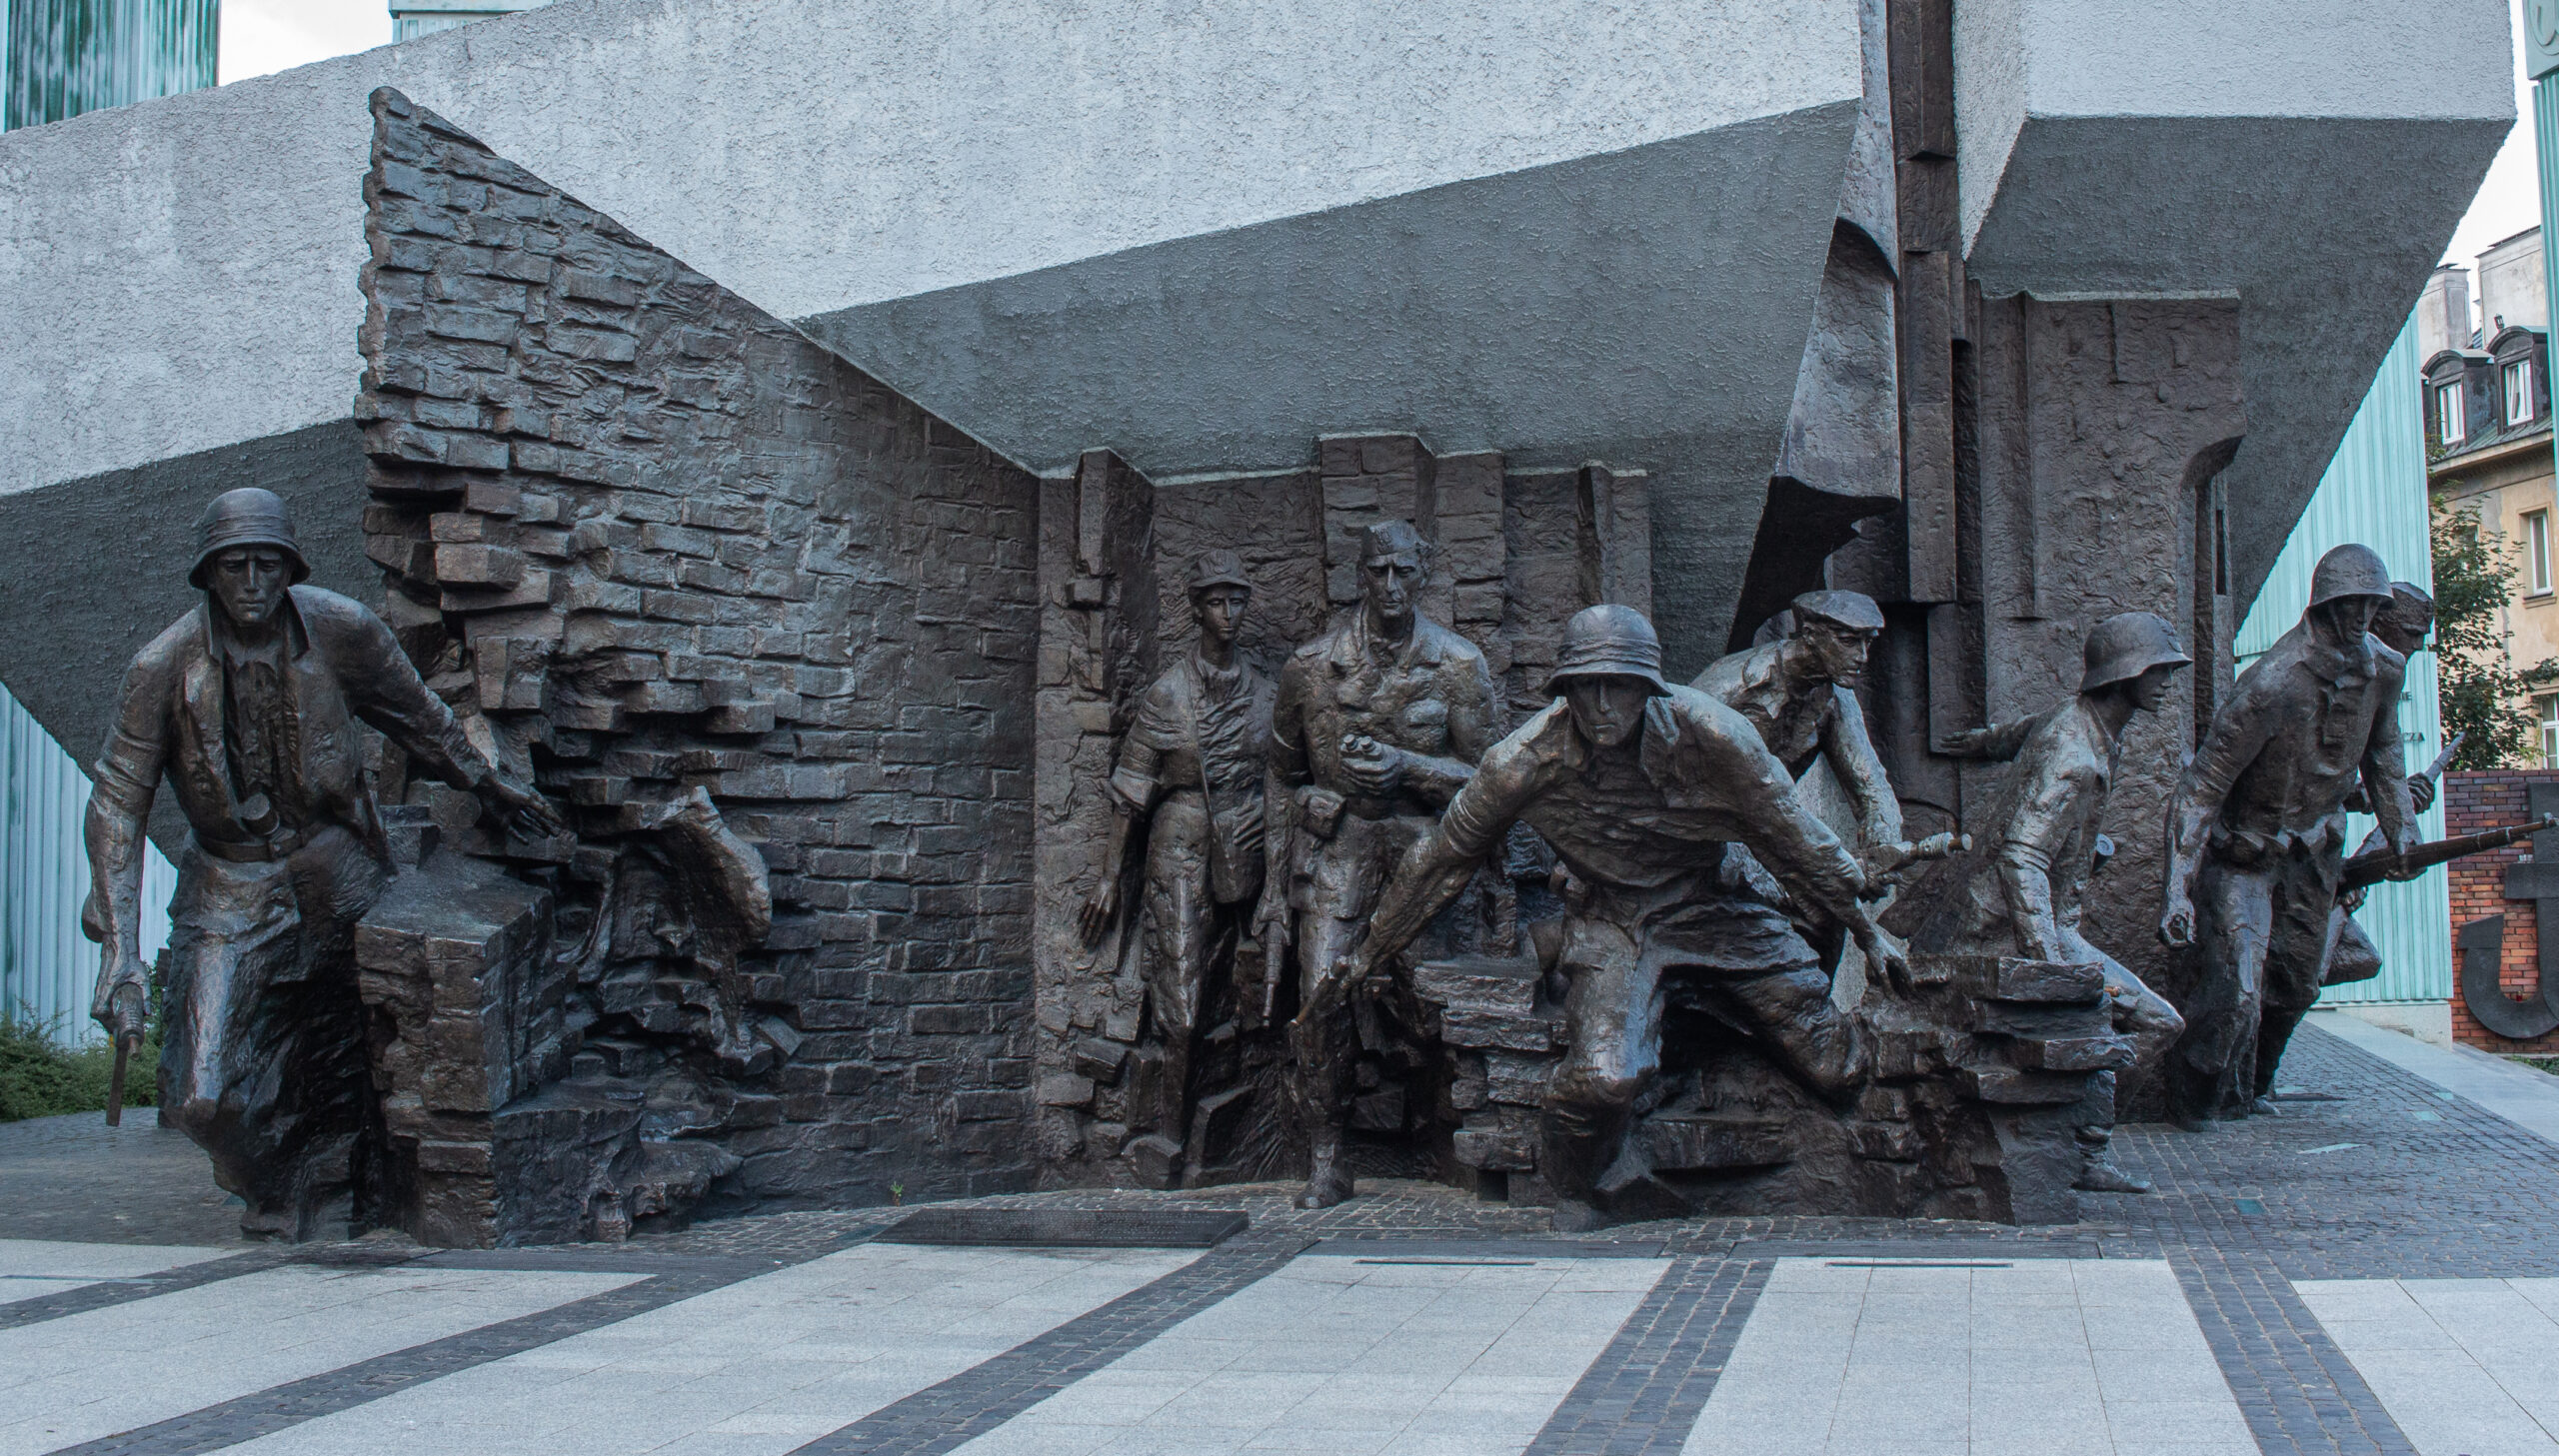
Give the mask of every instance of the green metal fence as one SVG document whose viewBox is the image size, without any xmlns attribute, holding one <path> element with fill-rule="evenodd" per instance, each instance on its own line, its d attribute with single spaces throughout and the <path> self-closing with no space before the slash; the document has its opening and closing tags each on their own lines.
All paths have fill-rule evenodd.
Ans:
<svg viewBox="0 0 2559 1456">
<path fill-rule="evenodd" d="M 2307 603 L 2310 574 L 2320 556 L 2337 545 L 2356 541 L 2377 550 L 2395 578 L 2432 590 L 2419 365 L 2412 319 L 2399 336 L 2238 634 L 2234 650 L 2243 669 L 2297 622 Z M 2384 969 L 2376 979 L 2330 988 L 2324 1002 L 2446 1001 L 2453 985 L 2448 875 L 2439 866 L 2411 882 L 2376 886 L 2357 917 L 2384 956 Z M 2410 769 L 2421 767 L 2441 748 L 2435 658 L 2427 651 L 2412 660 L 2400 714 Z M 2420 816 L 2426 838 L 2443 834 L 2441 805 Z M 2359 842 L 2373 820 L 2354 815 L 2349 842 Z"/>
<path fill-rule="evenodd" d="M 60 121 L 85 112 L 212 86 L 216 81 L 220 0 L 0 0 L 0 56 L 5 56 L 5 85 L 0 85 L 0 130 Z"/>
</svg>

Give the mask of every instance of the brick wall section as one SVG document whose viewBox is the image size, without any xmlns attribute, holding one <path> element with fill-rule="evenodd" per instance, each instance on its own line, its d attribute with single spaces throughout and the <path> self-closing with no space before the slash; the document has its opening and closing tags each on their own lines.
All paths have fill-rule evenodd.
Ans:
<svg viewBox="0 0 2559 1456">
<path fill-rule="evenodd" d="M 707 786 L 730 827 L 760 848 L 771 870 L 775 929 L 735 976 L 748 1018 L 780 1018 L 781 1066 L 751 1074 L 672 1049 L 704 1086 L 698 1130 L 746 1159 L 736 1190 L 755 1198 L 834 1203 L 984 1193 L 1029 1182 L 1030 960 L 1035 480 L 868 376 L 399 95 L 377 92 L 361 416 L 375 469 L 367 540 L 387 579 L 386 617 L 483 742 L 530 768 L 574 817 L 575 845 L 490 845 L 461 818 L 448 832 L 558 888 L 574 931 L 633 816 L 626 807 Z"/>
<path fill-rule="evenodd" d="M 2504 894 L 2506 868 L 2531 856 L 2529 841 L 2453 861 L 2448 865 L 2451 914 L 2450 934 L 2479 917 L 2503 913 L 2506 918 L 2500 965 L 2500 983 L 2506 994 L 2520 998 L 2534 992 L 2539 986 L 2537 905 L 2532 900 L 2508 900 Z M 2559 784 L 2559 772 L 2532 770 L 2449 771 L 2444 778 L 2445 831 L 2449 836 L 2473 833 L 2523 820 L 2528 815 L 2527 791 L 2534 784 Z M 2497 1036 L 2478 1023 L 2456 991 L 2451 1008 L 2456 1039 L 2490 1051 L 2559 1054 L 2559 1033 L 2523 1042 Z"/>
</svg>

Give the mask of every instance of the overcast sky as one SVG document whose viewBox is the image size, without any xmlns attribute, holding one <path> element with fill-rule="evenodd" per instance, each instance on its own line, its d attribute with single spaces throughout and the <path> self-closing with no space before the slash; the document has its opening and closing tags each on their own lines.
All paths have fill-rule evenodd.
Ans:
<svg viewBox="0 0 2559 1456">
<path fill-rule="evenodd" d="M 386 0 L 221 0 L 218 67 L 220 82 L 228 83 L 382 45 L 391 41 L 391 23 Z"/>
</svg>

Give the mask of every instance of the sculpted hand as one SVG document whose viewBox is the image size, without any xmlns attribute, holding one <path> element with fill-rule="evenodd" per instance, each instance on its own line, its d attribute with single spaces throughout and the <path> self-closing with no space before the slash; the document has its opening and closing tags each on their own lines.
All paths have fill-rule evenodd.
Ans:
<svg viewBox="0 0 2559 1456">
<path fill-rule="evenodd" d="M 555 808 L 536 789 L 515 782 L 502 773 L 492 773 L 479 787 L 478 794 L 485 807 L 510 831 L 523 838 L 542 838 L 556 836 L 566 831 L 566 824 Z"/>
<path fill-rule="evenodd" d="M 2158 932 L 2160 939 L 2171 947 L 2184 947 L 2194 943 L 2196 912 L 2190 896 L 2178 895 L 2170 900 L 2160 922 Z"/>
<path fill-rule="evenodd" d="M 2430 809 L 2438 794 L 2434 780 L 2420 777 L 2411 777 L 2409 785 L 2414 806 L 2420 813 Z"/>
<path fill-rule="evenodd" d="M 2418 826 L 2411 822 L 2401 824 L 2399 830 L 2392 838 L 2392 849 L 2396 855 L 2405 856 L 2420 843 Z"/>
<path fill-rule="evenodd" d="M 1906 949 L 1897 938 L 1884 931 L 1871 916 L 1860 913 L 1847 927 L 1865 960 L 1870 984 L 1891 989 L 1905 994 L 1911 991 Z"/>
<path fill-rule="evenodd" d="M 1362 796 L 1382 798 L 1391 797 L 1399 790 L 1407 755 L 1400 749 L 1365 736 L 1355 735 L 1344 740 L 1341 762 L 1344 773 Z"/>
<path fill-rule="evenodd" d="M 91 1016 L 111 1037 L 140 1032 L 140 1014 L 146 998 L 147 969 L 138 957 L 125 953 L 103 963 L 93 997 Z"/>
<path fill-rule="evenodd" d="M 1089 946 L 1099 943 L 1117 917 L 1121 892 L 1120 877 L 1115 874 L 1107 874 L 1079 910 L 1079 925 L 1085 944 Z"/>
</svg>

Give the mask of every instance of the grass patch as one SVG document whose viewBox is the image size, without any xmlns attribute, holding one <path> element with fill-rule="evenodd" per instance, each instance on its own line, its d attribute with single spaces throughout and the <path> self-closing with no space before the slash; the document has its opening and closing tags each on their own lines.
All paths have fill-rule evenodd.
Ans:
<svg viewBox="0 0 2559 1456">
<path fill-rule="evenodd" d="M 113 1066 L 112 1049 L 105 1045 L 69 1050 L 52 1041 L 42 1026 L 31 1021 L 0 1019 L 0 1122 L 81 1112 L 102 1112 L 106 1106 Z M 127 1106 L 149 1106 L 153 1101 L 159 1052 L 156 1036 L 147 1034 L 143 1044 L 129 1060 L 125 1102 Z"/>
</svg>

